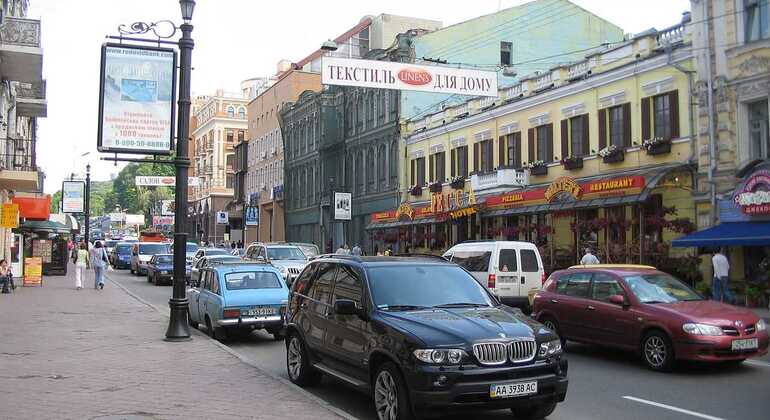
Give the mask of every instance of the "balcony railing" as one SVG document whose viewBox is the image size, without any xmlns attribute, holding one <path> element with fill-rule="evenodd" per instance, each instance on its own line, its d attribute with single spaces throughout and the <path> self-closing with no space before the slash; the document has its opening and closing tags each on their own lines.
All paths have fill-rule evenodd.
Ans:
<svg viewBox="0 0 770 420">
<path fill-rule="evenodd" d="M 504 169 L 499 169 L 493 172 L 471 175 L 471 185 L 474 191 L 479 191 L 489 189 L 504 187 L 523 187 L 529 185 L 529 175 L 527 171 L 520 171 L 510 168 L 506 168 Z"/>
<path fill-rule="evenodd" d="M 666 29 L 659 31 L 656 37 L 657 43 L 657 47 L 661 48 L 683 42 L 685 37 L 685 25 L 677 25 Z"/>
<path fill-rule="evenodd" d="M 0 43 L 4 45 L 31 47 L 40 48 L 40 20 L 11 17 L 4 17 L 2 26 L 0 24 Z"/>
<path fill-rule="evenodd" d="M 583 76 L 587 74 L 589 69 L 589 65 L 588 60 L 583 61 L 579 62 L 573 64 L 568 67 L 568 77 L 570 80 L 578 78 Z"/>
<path fill-rule="evenodd" d="M 16 171 L 37 171 L 36 162 L 35 142 L 27 139 L 6 139 L 0 141 L 0 169 Z"/>
<path fill-rule="evenodd" d="M 46 100 L 46 82 L 45 80 L 40 83 L 19 83 L 16 89 L 17 98 L 40 100 Z"/>
<path fill-rule="evenodd" d="M 535 82 L 536 90 L 539 90 L 547 88 L 553 83 L 552 74 L 553 73 L 549 71 L 539 76 L 535 79 Z"/>
</svg>

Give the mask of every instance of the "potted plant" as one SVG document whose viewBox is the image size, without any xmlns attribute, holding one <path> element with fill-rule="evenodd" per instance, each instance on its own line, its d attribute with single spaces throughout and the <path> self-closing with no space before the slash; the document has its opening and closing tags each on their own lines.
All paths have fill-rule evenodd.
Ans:
<svg viewBox="0 0 770 420">
<path fill-rule="evenodd" d="M 414 196 L 420 196 L 422 193 L 422 186 L 418 185 L 414 185 L 409 188 L 409 193 Z"/>
<path fill-rule="evenodd" d="M 655 137 L 655 138 L 644 140 L 642 144 L 648 155 L 657 155 L 669 153 L 671 152 L 671 140 L 659 137 Z"/>
<path fill-rule="evenodd" d="M 548 170 L 547 164 L 541 160 L 536 161 L 527 163 L 524 167 L 530 170 L 530 174 L 538 176 L 547 174 Z"/>
<path fill-rule="evenodd" d="M 751 285 L 746 288 L 746 302 L 747 306 L 752 307 L 758 307 L 762 304 L 763 292 L 761 288 L 755 285 Z"/>
<path fill-rule="evenodd" d="M 456 189 L 460 189 L 464 188 L 465 178 L 460 176 L 456 176 L 451 180 L 450 184 L 451 188 Z"/>
<path fill-rule="evenodd" d="M 438 181 L 434 181 L 434 182 L 429 183 L 429 191 L 433 193 L 441 192 L 443 186 L 442 182 Z"/>
<path fill-rule="evenodd" d="M 623 149 L 619 148 L 615 145 L 609 145 L 598 152 L 599 156 L 601 156 L 604 163 L 613 163 L 622 162 L 624 159 L 624 153 Z"/>
<path fill-rule="evenodd" d="M 700 281 L 695 284 L 695 288 L 697 292 L 706 298 L 709 298 L 711 295 L 711 287 L 708 281 Z"/>
<path fill-rule="evenodd" d="M 569 156 L 562 159 L 561 162 L 565 169 L 569 170 L 573 170 L 583 168 L 583 158 L 579 156 Z"/>
</svg>

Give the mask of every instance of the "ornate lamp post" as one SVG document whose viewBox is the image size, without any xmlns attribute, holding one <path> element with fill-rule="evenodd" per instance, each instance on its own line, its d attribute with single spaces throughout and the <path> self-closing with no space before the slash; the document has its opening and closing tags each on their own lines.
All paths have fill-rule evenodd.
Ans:
<svg viewBox="0 0 770 420">
<path fill-rule="evenodd" d="M 190 23 L 195 5 L 195 0 L 180 0 L 181 13 L 184 23 L 179 27 L 183 34 L 178 43 L 180 52 L 179 92 L 177 120 L 177 147 L 175 160 L 176 178 L 175 209 L 174 254 L 173 292 L 172 297 L 169 301 L 170 309 L 170 317 L 166 337 L 166 341 L 181 341 L 190 340 L 190 333 L 187 321 L 188 303 L 185 292 L 186 282 L 186 250 L 187 236 L 186 221 L 188 194 L 188 170 L 190 163 L 188 156 L 189 123 L 191 99 L 190 101 L 191 54 L 194 44 L 191 34 L 193 27 Z"/>
</svg>

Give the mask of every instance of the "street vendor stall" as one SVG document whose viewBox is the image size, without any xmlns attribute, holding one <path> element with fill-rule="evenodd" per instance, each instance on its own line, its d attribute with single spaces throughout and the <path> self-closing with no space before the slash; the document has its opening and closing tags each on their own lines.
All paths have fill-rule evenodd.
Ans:
<svg viewBox="0 0 770 420">
<path fill-rule="evenodd" d="M 71 229 L 67 226 L 61 223 L 45 220 L 27 220 L 20 225 L 15 231 L 22 234 L 23 240 L 23 253 L 22 258 L 37 257 L 41 258 L 42 262 L 42 271 L 43 275 L 66 275 L 69 257 L 67 246 L 67 242 L 71 237 Z"/>
</svg>

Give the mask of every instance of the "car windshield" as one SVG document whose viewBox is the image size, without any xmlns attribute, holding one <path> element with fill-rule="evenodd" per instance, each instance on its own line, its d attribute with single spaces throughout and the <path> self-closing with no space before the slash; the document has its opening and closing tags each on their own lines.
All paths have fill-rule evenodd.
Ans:
<svg viewBox="0 0 770 420">
<path fill-rule="evenodd" d="M 173 256 L 171 255 L 161 255 L 156 257 L 156 262 L 159 263 L 164 263 L 164 264 L 173 262 Z"/>
<path fill-rule="evenodd" d="M 225 276 L 225 285 L 228 290 L 266 289 L 280 289 L 282 286 L 281 282 L 276 274 L 272 272 L 253 272 L 241 272 L 227 273 Z"/>
<path fill-rule="evenodd" d="M 218 255 L 229 255 L 229 254 L 226 250 L 222 249 L 209 249 L 205 251 L 205 255 L 209 256 Z"/>
<path fill-rule="evenodd" d="M 369 269 L 370 288 L 376 306 L 380 309 L 386 310 L 417 309 L 441 306 L 449 307 L 454 306 L 489 306 L 494 303 L 486 291 L 474 278 L 461 268 L 453 265 L 392 265 L 390 266 L 373 267 Z"/>
<path fill-rule="evenodd" d="M 267 249 L 268 259 L 273 260 L 304 260 L 306 259 L 305 255 L 299 248 L 295 247 L 272 247 Z"/>
<path fill-rule="evenodd" d="M 195 244 L 189 243 L 186 246 L 186 252 L 190 253 L 195 252 L 199 249 L 199 246 Z"/>
<path fill-rule="evenodd" d="M 128 244 L 120 244 L 116 246 L 116 250 L 118 254 L 122 255 L 126 255 L 131 253 L 131 251 L 132 245 Z"/>
<path fill-rule="evenodd" d="M 163 253 L 167 253 L 168 247 L 164 244 L 139 244 L 139 254 L 147 255 L 151 255 Z"/>
<path fill-rule="evenodd" d="M 307 258 L 310 258 L 318 255 L 319 254 L 318 249 L 315 245 L 295 245 L 303 252 Z"/>
<path fill-rule="evenodd" d="M 625 276 L 624 280 L 631 291 L 641 303 L 666 303 L 682 301 L 694 301 L 703 299 L 699 294 L 677 279 L 669 275 L 662 273 L 655 274 L 644 274 Z"/>
<path fill-rule="evenodd" d="M 115 240 L 108 240 L 107 242 L 106 240 L 104 246 L 108 248 L 112 248 L 116 245 L 117 241 Z"/>
</svg>

